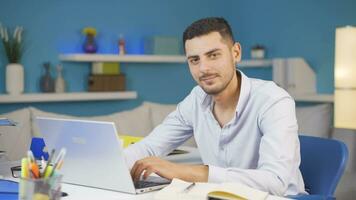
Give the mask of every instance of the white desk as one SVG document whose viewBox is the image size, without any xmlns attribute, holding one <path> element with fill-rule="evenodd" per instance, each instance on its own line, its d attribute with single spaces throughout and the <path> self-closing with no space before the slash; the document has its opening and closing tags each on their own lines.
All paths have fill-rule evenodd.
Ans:
<svg viewBox="0 0 356 200">
<path fill-rule="evenodd" d="M 85 187 L 76 186 L 67 184 L 63 184 L 63 191 L 68 193 L 70 195 L 66 197 L 61 198 L 64 200 L 77 200 L 81 199 L 92 200 L 102 199 L 109 200 L 153 200 L 154 196 L 157 192 L 150 192 L 143 194 L 134 195 L 117 192 L 108 191 L 104 190 L 97 189 Z M 267 199 L 265 200 L 290 200 L 286 198 L 269 195 Z"/>
<path fill-rule="evenodd" d="M 110 191 L 99 189 L 78 186 L 67 184 L 62 184 L 62 191 L 68 193 L 68 196 L 61 199 L 66 200 L 81 200 L 79 199 L 92 200 L 104 199 L 107 200 L 121 200 L 125 199 L 130 200 L 148 200 L 153 199 L 155 192 L 151 192 L 142 194 L 135 195 L 118 192 Z"/>
<path fill-rule="evenodd" d="M 62 191 L 68 193 L 68 196 L 61 199 L 66 200 L 79 200 L 83 199 L 88 200 L 95 200 L 99 199 L 112 200 L 152 200 L 156 192 L 150 192 L 136 195 L 125 193 L 105 190 L 94 188 L 87 187 L 68 184 L 62 184 Z M 182 150 L 187 150 L 191 152 L 187 154 L 169 156 L 164 158 L 165 159 L 170 161 L 179 163 L 196 164 L 201 164 L 202 162 L 198 150 L 195 148 L 187 147 L 183 147 Z M 20 163 L 17 161 L 15 162 L 0 162 L 0 175 L 3 175 L 9 179 L 17 181 L 17 179 L 11 178 L 11 174 L 10 167 L 18 165 Z M 273 196 L 269 196 L 266 200 L 287 200 L 284 198 Z"/>
<path fill-rule="evenodd" d="M 140 200 L 148 200 L 153 199 L 153 197 L 156 192 L 150 192 L 142 194 L 136 195 L 100 189 L 87 187 L 68 184 L 62 184 L 62 191 L 68 193 L 68 196 L 61 199 L 66 200 L 78 200 L 82 199 L 91 200 L 103 199 L 108 200 Z M 180 163 L 193 164 L 202 164 L 198 150 L 196 148 L 188 147 L 180 147 L 179 149 L 185 150 L 190 152 L 190 153 L 178 155 L 175 155 L 164 157 L 164 159 L 174 162 Z M 2 174 L 8 179 L 16 181 L 18 180 L 11 177 L 10 167 L 15 166 L 20 164 L 20 161 L 9 162 L 5 162 L 4 160 L 0 162 L 0 179 Z"/>
</svg>

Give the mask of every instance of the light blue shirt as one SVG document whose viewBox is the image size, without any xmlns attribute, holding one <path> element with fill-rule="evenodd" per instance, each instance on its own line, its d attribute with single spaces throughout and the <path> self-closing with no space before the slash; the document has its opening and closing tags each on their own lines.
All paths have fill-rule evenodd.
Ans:
<svg viewBox="0 0 356 200">
<path fill-rule="evenodd" d="M 299 169 L 300 159 L 300 146 L 298 136 L 298 128 L 295 111 L 295 103 L 288 93 L 279 87 L 273 82 L 249 78 L 241 72 L 241 86 L 240 95 L 236 109 L 236 114 L 233 119 L 221 128 L 212 112 L 212 97 L 205 92 L 197 85 L 184 100 L 179 103 L 175 111 L 168 115 L 162 124 L 158 126 L 145 138 L 140 142 L 130 146 L 125 151 L 127 163 L 131 167 L 136 160 L 149 156 L 161 156 L 170 152 L 192 136 L 194 136 L 196 142 L 204 164 L 209 165 L 209 182 L 239 182 L 248 186 L 268 192 L 275 195 L 292 195 L 304 192 L 304 183 Z"/>
</svg>

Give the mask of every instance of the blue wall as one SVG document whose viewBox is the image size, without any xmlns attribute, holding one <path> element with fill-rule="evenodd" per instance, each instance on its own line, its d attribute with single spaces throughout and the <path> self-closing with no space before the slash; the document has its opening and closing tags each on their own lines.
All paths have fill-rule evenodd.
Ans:
<svg viewBox="0 0 356 200">
<path fill-rule="evenodd" d="M 53 64 L 59 64 L 58 54 L 80 52 L 83 38 L 80 32 L 84 26 L 95 26 L 99 32 L 98 39 L 101 53 L 117 53 L 116 45 L 119 34 L 124 34 L 127 42 L 128 53 L 142 53 L 142 42 L 144 37 L 152 35 L 167 35 L 181 37 L 182 30 L 194 20 L 208 16 L 222 16 L 228 19 L 233 28 L 236 38 L 243 44 L 243 58 L 249 58 L 249 48 L 256 43 L 264 44 L 268 50 L 268 57 L 288 57 L 293 56 L 304 57 L 312 66 L 317 74 L 318 92 L 323 93 L 333 93 L 333 67 L 334 35 L 335 27 L 348 24 L 356 24 L 356 1 L 350 0 L 335 1 L 331 0 L 307 0 L 293 1 L 277 0 L 265 1 L 251 0 L 247 1 L 239 0 L 215 1 L 211 0 L 177 1 L 154 0 L 149 2 L 141 0 L 120 1 L 116 0 L 95 1 L 73 0 L 50 1 L 46 0 L 27 1 L 13 0 L 1 0 L 0 5 L 0 22 L 11 27 L 21 25 L 25 27 L 26 52 L 22 61 L 25 67 L 26 79 L 25 92 L 31 93 L 39 91 L 39 80 L 42 73 L 42 62 L 49 61 Z M 0 105 L 0 113 L 31 105 L 49 111 L 79 115 L 103 114 L 135 107 L 145 100 L 166 103 L 177 103 L 186 95 L 195 84 L 190 75 L 188 68 L 185 64 L 122 64 L 122 69 L 127 75 L 127 84 L 128 90 L 136 90 L 139 96 L 138 100 L 124 101 L 118 101 L 67 103 L 23 104 L 6 104 Z M 78 63 L 64 62 L 64 75 L 70 92 L 86 90 L 86 78 L 89 73 L 89 63 Z M 271 70 L 244 70 L 248 75 L 267 79 L 271 79 Z M 0 56 L 0 93 L 5 93 L 4 76 L 5 60 Z"/>
<path fill-rule="evenodd" d="M 333 93 L 334 83 L 334 72 L 333 68 L 334 62 L 334 45 L 335 31 L 336 27 L 348 25 L 356 25 L 356 0 L 300 0 L 296 1 L 276 0 L 263 1 L 259 0 L 250 0 L 246 1 L 240 0 L 234 3 L 235 11 L 230 13 L 228 18 L 234 28 L 234 32 L 244 48 L 243 58 L 249 58 L 249 49 L 257 43 L 262 44 L 267 47 L 267 53 L 269 58 L 279 57 L 283 58 L 290 57 L 304 57 L 317 74 L 317 87 L 318 93 Z M 250 73 L 254 75 L 256 71 Z"/>
</svg>

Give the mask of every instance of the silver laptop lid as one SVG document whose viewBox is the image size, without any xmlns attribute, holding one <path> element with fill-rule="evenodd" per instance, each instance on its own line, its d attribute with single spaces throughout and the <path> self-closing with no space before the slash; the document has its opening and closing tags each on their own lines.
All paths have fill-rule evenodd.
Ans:
<svg viewBox="0 0 356 200">
<path fill-rule="evenodd" d="M 125 161 L 121 145 L 114 123 L 108 122 L 104 122 L 77 120 L 61 119 L 38 117 L 36 118 L 40 133 L 43 137 L 49 151 L 54 148 L 58 152 L 62 147 L 66 148 L 67 152 L 61 172 L 63 175 L 63 182 L 68 183 L 98 188 L 131 193 L 135 193 L 135 188 Z"/>
</svg>

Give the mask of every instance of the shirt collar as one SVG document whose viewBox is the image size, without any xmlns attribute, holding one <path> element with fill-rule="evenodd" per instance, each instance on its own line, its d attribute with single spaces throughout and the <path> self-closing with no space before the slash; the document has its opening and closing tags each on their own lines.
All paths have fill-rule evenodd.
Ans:
<svg viewBox="0 0 356 200">
<path fill-rule="evenodd" d="M 240 90 L 240 94 L 237 106 L 236 107 L 236 113 L 238 117 L 240 116 L 248 101 L 250 95 L 251 83 L 249 78 L 243 73 L 239 70 L 236 72 L 241 74 L 241 80 L 240 85 L 241 83 Z M 202 110 L 211 109 L 212 105 L 212 96 L 207 94 L 206 95 L 205 91 L 203 97 L 201 101 Z"/>
<path fill-rule="evenodd" d="M 212 99 L 211 95 L 209 95 L 204 92 L 204 94 L 201 102 L 201 106 L 203 110 L 206 110 L 211 107 L 212 103 Z"/>
<path fill-rule="evenodd" d="M 238 118 L 241 114 L 244 108 L 245 108 L 250 96 L 251 84 L 251 80 L 242 72 L 238 70 L 237 70 L 241 75 L 241 79 L 240 94 L 237 106 L 236 107 L 236 112 L 238 116 Z"/>
</svg>

